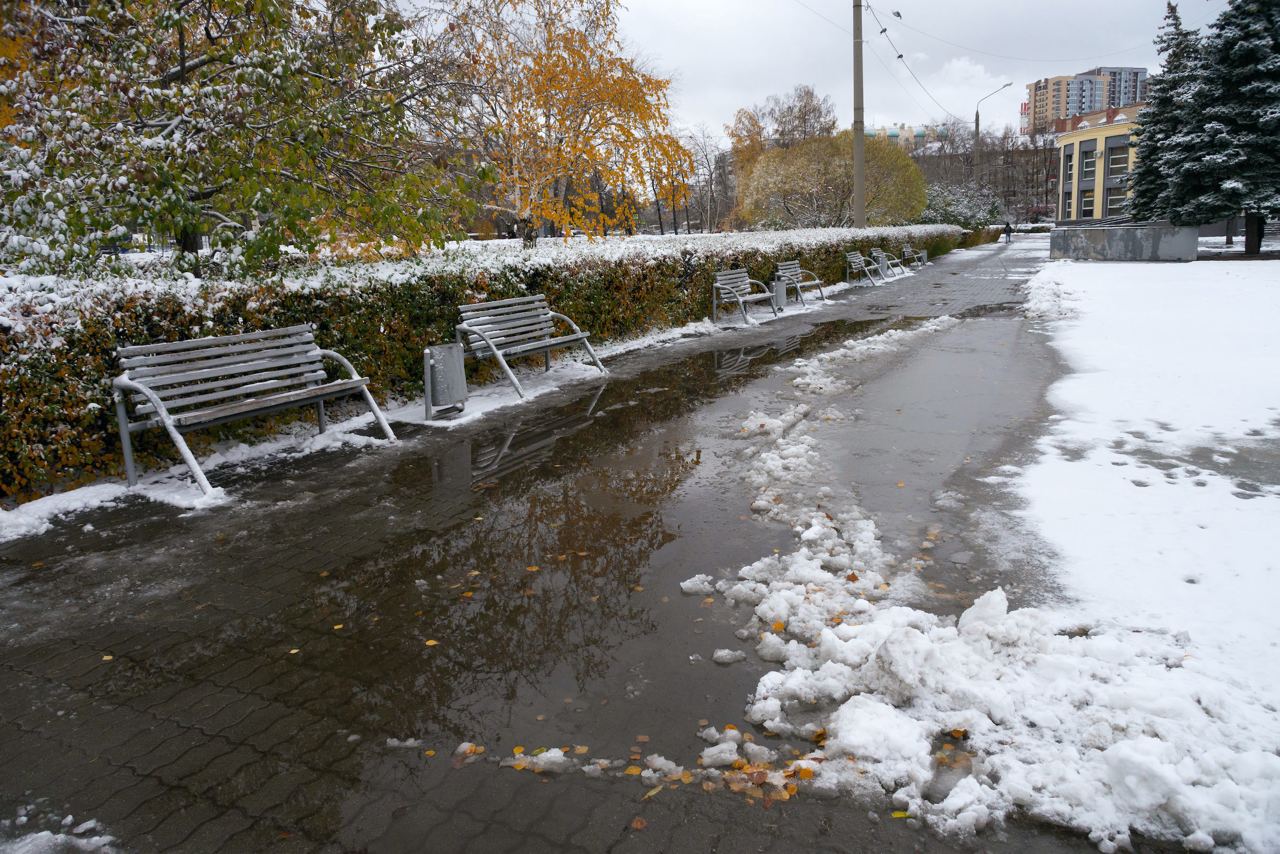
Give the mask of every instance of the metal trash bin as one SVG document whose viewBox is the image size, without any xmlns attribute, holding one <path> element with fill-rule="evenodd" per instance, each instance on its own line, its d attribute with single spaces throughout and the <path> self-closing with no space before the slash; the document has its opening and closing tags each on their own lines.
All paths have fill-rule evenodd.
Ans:
<svg viewBox="0 0 1280 854">
<path fill-rule="evenodd" d="M 779 310 L 784 310 L 786 306 L 788 280 L 781 278 L 775 278 L 772 283 L 772 304 Z"/>
<path fill-rule="evenodd" d="M 433 420 L 438 415 L 455 415 L 463 411 L 467 395 L 463 348 L 461 344 L 451 343 L 427 347 L 424 351 L 424 375 L 426 420 Z"/>
</svg>

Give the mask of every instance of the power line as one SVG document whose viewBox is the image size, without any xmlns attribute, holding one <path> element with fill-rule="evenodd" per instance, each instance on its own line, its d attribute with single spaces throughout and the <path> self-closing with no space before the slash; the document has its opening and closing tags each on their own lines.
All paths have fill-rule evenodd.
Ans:
<svg viewBox="0 0 1280 854">
<path fill-rule="evenodd" d="M 888 30 L 880 20 L 874 8 L 867 2 L 866 7 L 880 28 L 880 34 L 886 38 L 897 57 L 917 84 L 930 100 L 934 103 L 949 117 L 961 122 L 966 122 L 950 111 L 937 100 L 923 83 L 906 61 L 904 53 L 899 49 L 888 34 Z"/>
<path fill-rule="evenodd" d="M 934 121 L 929 115 L 930 111 L 908 90 L 893 72 L 870 43 L 865 44 L 871 52 L 873 56 L 885 71 L 898 88 L 920 109 L 921 113 L 928 117 L 928 121 L 921 124 L 929 124 Z M 810 6 L 802 0 L 793 0 L 800 6 L 846 34 L 852 35 L 852 31 L 846 27 Z M 938 104 L 938 105 L 947 115 L 951 115 L 945 108 Z M 933 103 L 937 104 L 936 99 Z M 918 77 L 916 82 L 919 83 Z"/>
<path fill-rule="evenodd" d="M 1038 63 L 1055 62 L 1085 62 L 1131 52 L 1138 50 L 1150 48 L 1150 43 L 1138 45 L 1103 53 L 1086 56 L 1066 58 L 1029 57 L 1001 54 L 965 45 L 945 39 L 914 27 L 899 19 L 903 27 L 926 37 L 950 46 L 974 53 L 1013 61 Z M 1205 18 L 1195 25 L 1186 25 L 1197 29 L 1209 19 Z"/>
</svg>

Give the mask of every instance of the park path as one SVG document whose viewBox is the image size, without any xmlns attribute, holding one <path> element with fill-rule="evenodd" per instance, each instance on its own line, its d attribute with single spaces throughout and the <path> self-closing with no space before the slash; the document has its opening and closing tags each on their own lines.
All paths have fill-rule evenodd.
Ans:
<svg viewBox="0 0 1280 854">
<path fill-rule="evenodd" d="M 1039 430 L 1043 392 L 1057 369 L 1052 355 L 1015 310 L 1022 284 L 1046 257 L 1047 240 L 1031 238 L 949 255 L 902 283 L 854 292 L 823 311 L 620 357 L 606 380 L 567 387 L 526 407 L 455 431 L 406 430 L 400 447 L 261 462 L 217 477 L 238 499 L 230 506 L 193 514 L 139 500 L 62 520 L 46 535 L 0 546 L 0 816 L 27 818 L 5 832 L 63 831 L 91 818 L 125 850 L 566 850 L 791 850 L 856 838 L 874 850 L 950 850 L 954 843 L 889 817 L 887 803 L 839 804 L 803 797 L 765 809 L 739 795 L 687 786 L 641 801 L 648 788 L 632 779 L 520 774 L 493 761 L 522 749 L 585 746 L 587 756 L 625 760 L 637 750 L 692 765 L 703 721 L 741 725 L 745 700 L 767 668 L 737 636 L 745 617 L 719 599 L 682 595 L 678 583 L 700 572 L 725 573 L 793 542 L 790 529 L 754 514 L 737 432 L 747 414 L 788 396 L 788 381 L 775 368 L 857 339 L 945 315 L 968 318 L 897 353 L 851 368 L 848 397 L 835 402 L 858 415 L 841 427 L 827 477 L 853 486 L 890 546 L 905 552 L 931 527 L 942 530 L 919 606 L 954 614 L 995 582 L 1017 603 L 1053 595 L 1009 560 L 994 560 L 964 534 L 988 473 Z M 992 849 L 1093 850 L 1087 841 L 1038 826 L 1012 825 Z M 743 647 L 748 658 L 729 667 L 710 663 L 714 649 Z M 463 764 L 450 759 L 461 741 L 485 747 Z"/>
</svg>

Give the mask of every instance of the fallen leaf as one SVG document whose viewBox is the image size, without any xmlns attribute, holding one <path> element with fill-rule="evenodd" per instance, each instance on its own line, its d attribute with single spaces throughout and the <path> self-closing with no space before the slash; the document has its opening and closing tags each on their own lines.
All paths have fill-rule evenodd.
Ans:
<svg viewBox="0 0 1280 854">
<path fill-rule="evenodd" d="M 574 553 L 580 557 L 586 557 L 589 553 L 585 551 L 578 551 Z"/>
<path fill-rule="evenodd" d="M 647 791 L 641 800 L 648 800 L 655 796 L 662 791 L 663 787 L 662 784 L 654 787 Z"/>
<path fill-rule="evenodd" d="M 798 770 L 797 775 L 801 780 L 808 780 L 813 778 L 814 774 L 813 768 L 803 767 Z"/>
<path fill-rule="evenodd" d="M 292 648 L 289 650 L 289 654 L 294 655 L 300 653 L 300 649 L 298 648 Z"/>
<path fill-rule="evenodd" d="M 693 779 L 693 776 L 691 772 L 686 770 L 681 773 L 679 778 L 682 783 L 687 784 L 691 783 Z"/>
<path fill-rule="evenodd" d="M 772 623 L 772 628 L 775 633 L 785 631 L 785 622 L 779 620 Z"/>
<path fill-rule="evenodd" d="M 439 645 L 440 641 L 433 639 L 429 639 L 424 641 L 424 645 L 430 647 L 434 646 Z"/>
<path fill-rule="evenodd" d="M 635 817 L 630 824 L 632 829 L 638 831 L 642 831 L 646 829 L 647 825 L 647 821 L 641 817 Z"/>
<path fill-rule="evenodd" d="M 530 565 L 526 567 L 526 571 L 531 573 L 540 571 L 540 566 L 534 565 Z"/>
<path fill-rule="evenodd" d="M 641 585 L 636 585 L 632 588 L 634 592 L 643 592 L 645 588 Z"/>
<path fill-rule="evenodd" d="M 961 729 L 957 728 L 950 731 L 950 735 L 954 738 L 958 740 L 962 740 L 966 738 L 968 734 L 966 729 Z"/>
<path fill-rule="evenodd" d="M 846 577 L 849 582 L 855 583 L 859 580 L 859 576 L 854 572 L 850 572 Z"/>
<path fill-rule="evenodd" d="M 340 624 L 337 624 L 333 625 L 333 629 L 336 630 L 340 630 L 344 628 L 344 624 L 338 623 Z"/>
<path fill-rule="evenodd" d="M 588 754 L 589 750 L 588 746 L 584 745 L 574 745 L 573 751 L 575 755 L 583 755 Z"/>
<path fill-rule="evenodd" d="M 319 576 L 323 578 L 324 577 L 328 577 L 331 573 L 327 570 L 326 570 L 319 572 Z"/>
<path fill-rule="evenodd" d="M 539 721 L 543 721 L 547 718 L 545 714 L 540 714 L 535 717 L 535 720 Z"/>
<path fill-rule="evenodd" d="M 428 749 L 424 751 L 424 755 L 428 757 L 433 757 L 436 755 L 436 751 L 433 749 Z"/>
<path fill-rule="evenodd" d="M 477 570 L 472 570 L 467 573 L 468 576 L 471 577 L 479 576 L 481 573 Z"/>
<path fill-rule="evenodd" d="M 905 483 L 904 481 L 900 481 L 896 483 L 897 488 L 903 488 L 905 487 Z"/>
<path fill-rule="evenodd" d="M 103 654 L 101 661 L 112 661 L 115 656 L 108 654 Z"/>
<path fill-rule="evenodd" d="M 643 771 L 641 767 L 634 765 L 630 765 L 625 769 L 624 774 L 634 776 L 640 775 Z"/>
<path fill-rule="evenodd" d="M 510 766 L 517 770 L 523 770 L 528 767 L 527 763 L 523 761 L 518 761 L 514 763 Z"/>
<path fill-rule="evenodd" d="M 892 817 L 896 819 L 904 819 L 909 817 L 910 813 L 906 811 L 893 811 L 891 814 Z"/>
<path fill-rule="evenodd" d="M 538 756 L 546 752 L 547 748 L 543 746 L 534 749 L 531 753 L 532 756 Z"/>
<path fill-rule="evenodd" d="M 469 599 L 474 597 L 474 591 L 469 590 L 462 593 L 461 596 Z"/>
<path fill-rule="evenodd" d="M 642 744 L 650 742 L 650 737 L 646 735 L 637 735 L 635 741 Z"/>
<path fill-rule="evenodd" d="M 515 755 L 519 755 L 524 753 L 525 747 L 517 745 L 512 748 L 512 753 Z"/>
</svg>

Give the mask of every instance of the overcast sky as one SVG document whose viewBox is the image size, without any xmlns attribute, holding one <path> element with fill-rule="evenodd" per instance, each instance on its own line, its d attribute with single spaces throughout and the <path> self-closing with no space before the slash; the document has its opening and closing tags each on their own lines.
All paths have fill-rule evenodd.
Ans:
<svg viewBox="0 0 1280 854">
<path fill-rule="evenodd" d="M 864 12 L 866 121 L 868 125 L 917 124 L 944 119 L 949 111 L 971 123 L 976 101 L 1008 81 L 1014 85 L 982 103 L 982 127 L 1017 126 L 1026 83 L 1045 76 L 1077 73 L 1099 65 L 1145 66 L 1154 73 L 1159 63 L 1152 41 L 1165 12 L 1165 0 L 873 0 L 872 6 L 898 50 L 892 48 L 871 12 Z M 805 83 L 833 99 L 842 126 L 852 123 L 852 0 L 627 0 L 621 28 L 628 45 L 673 82 L 671 100 L 676 123 L 690 128 L 702 123 L 718 134 L 736 110 Z M 1183 0 L 1179 5 L 1185 25 L 1204 28 L 1226 5 L 1226 0 Z M 923 84 L 923 90 L 896 56 L 899 52 Z"/>
</svg>

